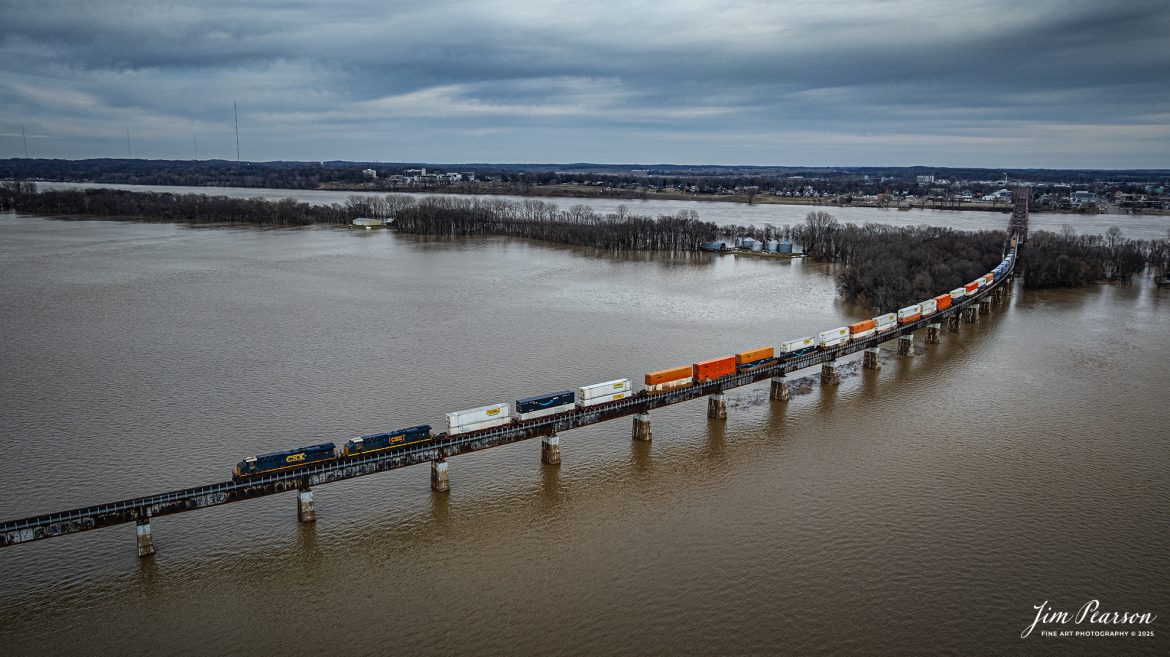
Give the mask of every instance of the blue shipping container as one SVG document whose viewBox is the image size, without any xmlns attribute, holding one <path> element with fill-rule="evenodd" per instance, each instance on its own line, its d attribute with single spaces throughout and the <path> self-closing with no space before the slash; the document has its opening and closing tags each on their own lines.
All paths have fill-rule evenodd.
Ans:
<svg viewBox="0 0 1170 657">
<path fill-rule="evenodd" d="M 534 396 L 516 400 L 515 407 L 517 413 L 527 413 L 565 405 L 571 405 L 575 403 L 575 392 L 570 390 L 565 390 L 557 392 L 543 395 Z"/>
</svg>

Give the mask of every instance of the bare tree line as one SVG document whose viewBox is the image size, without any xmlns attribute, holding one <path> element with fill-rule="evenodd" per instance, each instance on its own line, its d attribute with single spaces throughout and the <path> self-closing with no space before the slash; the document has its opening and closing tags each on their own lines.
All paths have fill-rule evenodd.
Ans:
<svg viewBox="0 0 1170 657">
<path fill-rule="evenodd" d="M 714 239 L 718 228 L 714 223 L 701 221 L 697 212 L 687 209 L 674 215 L 654 217 L 632 214 L 622 205 L 616 212 L 601 214 L 580 203 L 563 210 L 554 203 L 531 199 L 516 202 L 500 199 L 429 197 L 417 200 L 399 195 L 389 195 L 383 199 L 371 198 L 368 209 L 376 216 L 383 211 L 394 220 L 392 224 L 400 232 L 433 235 L 459 236 L 476 235 L 497 235 L 522 237 L 566 244 L 615 249 L 687 251 L 697 250 L 702 243 Z"/>
</svg>

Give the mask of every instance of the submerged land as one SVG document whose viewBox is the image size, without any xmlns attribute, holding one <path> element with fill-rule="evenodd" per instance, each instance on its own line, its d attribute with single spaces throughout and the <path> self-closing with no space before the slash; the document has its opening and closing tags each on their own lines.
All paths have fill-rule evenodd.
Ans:
<svg viewBox="0 0 1170 657">
<path fill-rule="evenodd" d="M 778 226 L 716 225 L 692 210 L 657 216 L 634 214 L 621 207 L 618 212 L 600 213 L 580 204 L 565 209 L 539 199 L 510 200 L 488 197 L 384 195 L 353 194 L 342 204 L 309 204 L 290 198 L 275 201 L 165 192 L 96 188 L 42 191 L 32 182 L 0 182 L 0 208 L 63 218 L 113 218 L 149 222 L 291 226 L 313 225 L 354 226 L 354 217 L 383 217 L 387 226 L 401 233 L 444 237 L 503 236 L 619 251 L 695 252 L 712 240 L 748 237 L 762 241 L 786 239 L 799 244 L 805 257 L 845 265 L 837 277 L 838 290 L 846 300 L 876 309 L 886 309 L 914 302 L 934 290 L 955 288 L 988 271 L 1000 259 L 1007 243 L 1002 230 L 969 232 L 943 227 L 841 224 L 829 211 L 811 210 L 803 222 Z M 1137 240 L 1125 238 L 1115 226 L 1102 236 L 1035 231 L 1021 263 L 1026 288 L 1085 286 L 1103 280 L 1124 283 L 1144 273 L 1161 286 L 1170 282 L 1170 239 Z"/>
</svg>

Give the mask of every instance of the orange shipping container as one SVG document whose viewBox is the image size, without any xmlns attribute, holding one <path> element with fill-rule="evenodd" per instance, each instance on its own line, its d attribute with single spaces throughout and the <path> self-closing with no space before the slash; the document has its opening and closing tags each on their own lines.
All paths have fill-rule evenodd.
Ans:
<svg viewBox="0 0 1170 657">
<path fill-rule="evenodd" d="M 936 297 L 934 299 L 937 303 L 937 311 L 941 311 L 951 306 L 952 300 L 950 294 L 943 294 Z"/>
<path fill-rule="evenodd" d="M 645 384 L 648 386 L 656 385 L 687 378 L 692 377 L 692 366 L 681 366 L 672 368 L 651 372 L 645 374 Z"/>
<path fill-rule="evenodd" d="M 851 335 L 877 328 L 876 327 L 876 322 L 872 318 L 849 325 L 849 332 Z"/>
<path fill-rule="evenodd" d="M 735 356 L 735 361 L 737 365 L 741 365 L 745 363 L 750 363 L 766 359 L 774 356 L 774 347 L 762 347 L 736 353 Z"/>
<path fill-rule="evenodd" d="M 734 356 L 726 356 L 695 363 L 693 366 L 693 375 L 695 382 L 699 382 L 708 380 L 735 373 L 736 369 L 736 362 Z"/>
<path fill-rule="evenodd" d="M 994 278 L 993 274 L 989 273 L 981 277 L 988 285 L 992 284 L 994 282 Z"/>
<path fill-rule="evenodd" d="M 977 283 L 969 283 L 964 286 L 968 294 L 976 291 L 979 287 Z"/>
</svg>

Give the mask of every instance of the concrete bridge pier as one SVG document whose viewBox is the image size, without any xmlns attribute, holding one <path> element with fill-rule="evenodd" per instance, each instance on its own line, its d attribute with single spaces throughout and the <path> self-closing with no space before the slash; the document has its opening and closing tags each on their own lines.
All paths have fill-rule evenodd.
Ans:
<svg viewBox="0 0 1170 657">
<path fill-rule="evenodd" d="M 146 557 L 154 554 L 156 552 L 153 542 L 151 527 L 148 516 L 137 519 L 136 524 L 138 557 Z"/>
<path fill-rule="evenodd" d="M 770 400 L 786 402 L 790 400 L 790 391 L 786 379 L 783 375 L 771 378 L 770 391 Z"/>
<path fill-rule="evenodd" d="M 726 403 L 726 397 L 725 393 L 714 393 L 709 398 L 708 411 L 707 415 L 709 419 L 725 420 L 727 418 Z"/>
<path fill-rule="evenodd" d="M 832 360 L 822 364 L 821 375 L 821 385 L 834 385 L 840 383 L 840 375 L 837 360 Z"/>
<path fill-rule="evenodd" d="M 954 314 L 948 317 L 948 332 L 953 333 L 959 333 L 960 329 L 960 324 L 961 318 L 960 314 Z"/>
<path fill-rule="evenodd" d="M 303 487 L 298 493 L 298 520 L 303 523 L 315 522 L 316 518 L 315 505 L 313 493 L 308 487 Z"/>
<path fill-rule="evenodd" d="M 991 313 L 991 300 L 983 299 L 978 302 L 979 306 L 979 314 L 983 315 L 987 315 Z"/>
<path fill-rule="evenodd" d="M 910 357 L 914 356 L 913 337 L 913 333 L 904 335 L 899 338 L 898 353 L 899 356 L 906 356 Z"/>
<path fill-rule="evenodd" d="M 940 334 L 941 324 L 935 323 L 927 326 L 926 335 L 926 344 L 940 344 Z"/>
<path fill-rule="evenodd" d="M 559 465 L 561 462 L 559 447 L 559 437 L 555 433 L 542 438 L 541 447 L 541 459 L 543 463 L 551 465 Z"/>
<path fill-rule="evenodd" d="M 962 311 L 964 321 L 968 323 L 978 323 L 978 308 L 974 306 L 970 306 L 965 308 Z"/>
<path fill-rule="evenodd" d="M 633 440 L 646 441 L 651 441 L 652 437 L 652 430 L 650 417 L 648 413 L 639 413 L 634 415 L 633 419 L 632 436 Z"/>
<path fill-rule="evenodd" d="M 865 349 L 863 356 L 863 369 L 878 370 L 881 370 L 880 353 L 880 348 L 876 347 Z"/>
<path fill-rule="evenodd" d="M 431 466 L 431 486 L 433 491 L 438 492 L 449 492 L 448 465 L 446 459 L 441 457 L 432 461 Z"/>
</svg>

